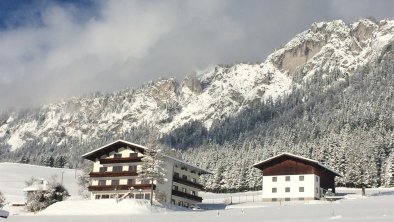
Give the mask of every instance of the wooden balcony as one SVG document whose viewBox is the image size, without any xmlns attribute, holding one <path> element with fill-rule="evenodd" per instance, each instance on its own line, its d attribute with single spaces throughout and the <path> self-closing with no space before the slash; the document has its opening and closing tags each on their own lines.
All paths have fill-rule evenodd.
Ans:
<svg viewBox="0 0 394 222">
<path fill-rule="evenodd" d="M 197 189 L 202 190 L 204 189 L 203 185 L 196 183 L 193 182 L 188 180 L 183 179 L 179 177 L 174 176 L 173 179 L 173 181 L 178 183 L 183 184 L 188 186 L 193 187 Z"/>
<path fill-rule="evenodd" d="M 186 193 L 176 190 L 172 190 L 172 195 L 188 199 L 193 200 L 198 202 L 202 202 L 202 197 L 196 196 Z"/>
<path fill-rule="evenodd" d="M 88 186 L 88 190 L 91 191 L 114 191 L 115 189 L 119 191 L 120 190 L 128 190 L 132 187 L 134 187 L 135 191 L 139 189 L 148 190 L 152 189 L 151 188 L 151 184 L 135 184 L 133 185 L 94 185 Z M 154 188 L 155 190 L 155 186 L 154 184 Z"/>
<path fill-rule="evenodd" d="M 119 163 L 127 163 L 138 162 L 142 162 L 142 157 L 122 157 L 120 158 L 105 158 L 99 159 L 100 163 L 100 164 L 104 164 Z"/>
<path fill-rule="evenodd" d="M 89 176 L 92 177 L 117 177 L 134 176 L 138 176 L 138 174 L 137 172 L 129 171 L 114 172 L 110 172 L 106 171 L 108 172 L 93 172 L 89 173 Z"/>
</svg>

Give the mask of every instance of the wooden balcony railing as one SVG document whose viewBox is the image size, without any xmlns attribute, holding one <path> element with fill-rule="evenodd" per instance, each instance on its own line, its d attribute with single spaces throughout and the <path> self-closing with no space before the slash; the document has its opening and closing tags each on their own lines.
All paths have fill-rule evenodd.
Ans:
<svg viewBox="0 0 394 222">
<path fill-rule="evenodd" d="M 184 198 L 192 200 L 199 202 L 202 202 L 202 197 L 196 196 L 186 193 L 176 190 L 172 190 L 172 195 L 173 195 Z"/>
<path fill-rule="evenodd" d="M 129 190 L 132 186 L 135 190 L 133 191 L 135 191 L 139 189 L 148 190 L 146 189 L 151 189 L 151 184 L 136 184 L 132 185 L 94 185 L 88 186 L 88 190 L 91 191 L 112 191 L 116 189 L 117 190 Z M 154 184 L 154 188 L 155 190 L 155 186 Z"/>
<path fill-rule="evenodd" d="M 138 162 L 142 162 L 142 157 L 122 157 L 118 158 L 107 158 L 99 159 L 101 165 L 102 164 L 119 163 L 125 163 Z"/>
<path fill-rule="evenodd" d="M 203 185 L 196 183 L 193 182 L 185 179 L 183 179 L 179 177 L 174 176 L 173 179 L 173 181 L 178 183 L 182 184 L 202 190 L 204 189 Z"/>
<path fill-rule="evenodd" d="M 106 171 L 108 172 L 93 172 L 89 173 L 89 176 L 92 177 L 116 177 L 133 176 L 138 176 L 138 174 L 137 172 L 129 171 L 114 172 L 110 172 Z"/>
</svg>

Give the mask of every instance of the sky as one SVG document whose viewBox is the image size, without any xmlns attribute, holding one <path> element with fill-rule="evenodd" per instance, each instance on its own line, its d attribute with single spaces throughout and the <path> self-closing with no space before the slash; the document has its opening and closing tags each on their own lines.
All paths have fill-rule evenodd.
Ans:
<svg viewBox="0 0 394 222">
<path fill-rule="evenodd" d="M 74 96 L 79 96 L 96 92 L 110 92 L 137 87 L 149 81 L 155 81 L 160 78 L 175 77 L 179 82 L 189 73 L 206 69 L 218 64 L 231 64 L 239 62 L 261 62 L 275 49 L 284 44 L 297 34 L 309 28 L 313 22 L 341 19 L 348 23 L 354 22 L 361 18 L 372 17 L 377 19 L 394 18 L 394 1 L 390 0 L 201 0 L 169 0 L 165 1 L 153 0 L 136 1 L 128 0 L 97 1 L 83 0 L 0 0 L 0 110 L 19 108 L 28 108 Z"/>
</svg>

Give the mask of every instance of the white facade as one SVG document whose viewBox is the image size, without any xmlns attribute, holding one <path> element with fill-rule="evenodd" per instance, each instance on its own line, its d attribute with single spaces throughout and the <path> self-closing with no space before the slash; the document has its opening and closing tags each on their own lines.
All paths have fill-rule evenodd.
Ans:
<svg viewBox="0 0 394 222">
<path fill-rule="evenodd" d="M 90 175 L 90 184 L 89 189 L 91 192 L 91 199 L 124 198 L 124 197 L 140 199 L 150 199 L 150 181 L 144 181 L 138 178 L 137 172 L 140 171 L 142 163 L 138 158 L 143 158 L 142 150 L 130 147 L 133 146 L 139 146 L 126 141 L 117 141 L 113 143 L 83 155 L 84 157 L 93 161 L 93 169 Z M 198 196 L 198 192 L 203 188 L 199 183 L 199 176 L 204 173 L 208 173 L 207 171 L 172 157 L 164 155 L 164 161 L 166 170 L 166 179 L 164 183 L 158 183 L 154 182 L 155 186 L 154 198 L 162 202 L 175 204 L 181 206 L 188 207 L 200 203 L 202 199 Z M 100 150 L 105 149 L 116 143 L 121 143 L 122 147 L 116 149 L 111 151 L 100 153 L 103 155 L 98 155 Z M 146 150 L 147 148 L 140 146 L 138 147 Z"/>
<path fill-rule="evenodd" d="M 319 199 L 321 196 L 320 184 L 320 180 L 319 176 L 312 174 L 302 174 L 298 175 L 289 175 L 267 176 L 263 176 L 263 192 L 262 196 L 264 201 L 278 201 L 301 200 L 308 200 Z"/>
</svg>

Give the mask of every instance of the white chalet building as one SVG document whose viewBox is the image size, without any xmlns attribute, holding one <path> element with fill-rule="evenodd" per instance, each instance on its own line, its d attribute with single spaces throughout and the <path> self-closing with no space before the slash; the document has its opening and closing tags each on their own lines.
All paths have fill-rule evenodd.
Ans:
<svg viewBox="0 0 394 222">
<path fill-rule="evenodd" d="M 122 198 L 150 199 L 150 194 L 151 186 L 150 181 L 145 181 L 138 178 L 138 173 L 142 164 L 142 159 L 147 148 L 143 146 L 122 140 L 118 140 L 114 142 L 82 155 L 83 158 L 93 161 L 93 169 L 90 175 L 90 184 L 88 189 L 91 193 L 91 199 Z M 153 196 L 156 200 L 160 199 L 161 202 L 187 207 L 193 206 L 201 202 L 202 198 L 198 196 L 198 192 L 203 190 L 203 186 L 199 183 L 199 175 L 210 173 L 203 169 L 185 162 L 176 158 L 164 155 L 164 160 L 166 171 L 166 182 L 161 184 L 154 181 L 154 195 L 161 194 L 160 197 Z"/>
<path fill-rule="evenodd" d="M 341 176 L 340 174 L 323 165 L 317 161 L 288 153 L 283 153 L 253 165 L 254 167 L 263 171 L 262 197 L 263 201 L 279 201 L 302 200 L 310 200 L 319 199 L 322 197 L 323 193 L 330 189 L 335 193 L 335 176 Z"/>
</svg>

